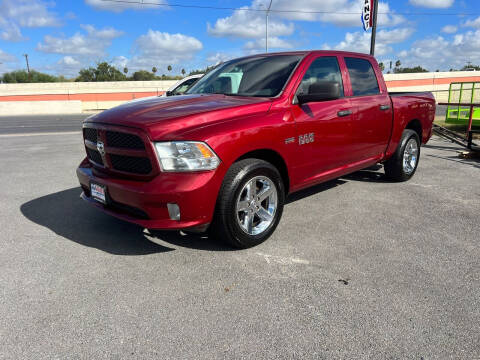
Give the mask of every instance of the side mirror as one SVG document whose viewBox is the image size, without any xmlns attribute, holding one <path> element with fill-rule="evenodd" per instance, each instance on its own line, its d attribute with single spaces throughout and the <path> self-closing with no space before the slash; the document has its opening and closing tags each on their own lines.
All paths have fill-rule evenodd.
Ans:
<svg viewBox="0 0 480 360">
<path fill-rule="evenodd" d="M 317 81 L 309 86 L 308 93 L 306 94 L 297 94 L 298 103 L 301 104 L 312 102 L 317 102 L 337 99 L 341 97 L 340 85 L 338 82 L 330 81 Z"/>
<path fill-rule="evenodd" d="M 174 95 L 173 91 L 167 91 L 166 94 L 167 97 L 172 96 Z"/>
</svg>

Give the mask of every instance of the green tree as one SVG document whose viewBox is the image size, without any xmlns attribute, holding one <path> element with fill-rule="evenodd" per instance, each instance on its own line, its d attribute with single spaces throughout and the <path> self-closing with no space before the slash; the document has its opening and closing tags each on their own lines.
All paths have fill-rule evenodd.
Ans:
<svg viewBox="0 0 480 360">
<path fill-rule="evenodd" d="M 136 72 L 135 72 L 132 77 L 133 80 L 136 81 L 148 81 L 153 80 L 155 79 L 155 75 L 152 73 L 145 70 L 141 70 Z"/>
<path fill-rule="evenodd" d="M 155 66 L 153 67 L 152 68 L 152 72 L 155 76 L 156 75 L 157 69 Z"/>
<path fill-rule="evenodd" d="M 185 76 L 186 72 L 184 68 L 182 68 L 181 72 L 183 76 Z"/>
<path fill-rule="evenodd" d="M 419 73 L 428 72 L 428 70 L 421 67 L 421 66 L 418 66 L 410 68 L 406 67 L 406 68 L 397 67 L 394 69 L 394 73 Z"/>
<path fill-rule="evenodd" d="M 400 60 L 397 60 L 395 63 L 395 67 L 398 68 L 402 65 L 401 64 Z"/>
<path fill-rule="evenodd" d="M 189 73 L 189 77 L 190 75 L 201 74 L 205 74 L 212 70 L 212 69 L 216 68 L 216 66 L 220 65 L 219 63 L 218 65 L 212 66 L 208 66 L 208 67 L 204 69 L 200 69 L 194 70 Z"/>
<path fill-rule="evenodd" d="M 462 71 L 470 71 L 474 70 L 476 71 L 480 71 L 480 66 L 471 64 L 468 64 L 464 66 L 459 70 Z"/>
<path fill-rule="evenodd" d="M 172 71 L 172 66 L 170 65 L 168 65 L 167 69 L 169 73 Z"/>
<path fill-rule="evenodd" d="M 35 71 L 36 70 L 31 70 L 29 75 L 26 70 L 19 70 L 5 73 L 1 79 L 5 83 L 48 83 L 62 81 L 67 80 L 63 77 L 60 78 L 55 76 Z"/>
<path fill-rule="evenodd" d="M 128 69 L 127 67 L 124 67 L 123 71 L 125 74 L 126 75 L 127 75 L 129 70 Z"/>
<path fill-rule="evenodd" d="M 382 73 L 385 69 L 385 67 L 383 62 L 381 62 L 378 64 L 380 69 L 381 69 Z"/>
<path fill-rule="evenodd" d="M 90 67 L 85 69 L 81 69 L 78 76 L 75 81 L 80 82 L 94 82 L 117 81 L 122 81 L 126 80 L 126 76 L 116 68 L 106 62 L 98 63 L 96 68 Z"/>
</svg>

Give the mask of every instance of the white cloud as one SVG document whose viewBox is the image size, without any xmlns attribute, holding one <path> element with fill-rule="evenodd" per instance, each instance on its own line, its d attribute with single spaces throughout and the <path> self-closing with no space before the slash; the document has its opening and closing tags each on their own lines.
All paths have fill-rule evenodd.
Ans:
<svg viewBox="0 0 480 360">
<path fill-rule="evenodd" d="M 273 13 L 275 16 L 289 20 L 306 21 L 321 21 L 327 23 L 332 23 L 338 26 L 361 26 L 361 13 L 364 0 L 298 0 L 293 2 L 290 0 L 275 0 L 271 9 L 278 11 Z M 379 7 L 378 24 L 381 26 L 395 26 L 405 21 L 405 18 L 391 10 L 388 3 L 380 2 Z M 267 0 L 253 0 L 252 8 L 262 8 L 261 3 L 264 7 Z"/>
<path fill-rule="evenodd" d="M 134 1 L 128 2 L 129 1 L 122 2 L 99 0 L 85 0 L 85 3 L 97 9 L 116 12 L 121 12 L 128 9 L 141 10 L 147 10 L 156 9 L 163 10 L 168 9 L 168 6 L 163 5 L 161 6 L 154 4 L 167 4 L 167 1 L 159 0 L 149 0 L 146 4 L 142 4 Z"/>
<path fill-rule="evenodd" d="M 164 32 L 156 31 L 150 29 L 146 34 L 140 36 L 136 41 L 136 46 L 140 52 L 139 56 L 162 58 L 172 59 L 173 58 L 179 58 L 184 59 L 193 57 L 195 53 L 203 48 L 203 44 L 197 39 L 193 37 L 178 33 L 176 34 L 172 34 Z"/>
<path fill-rule="evenodd" d="M 37 45 L 37 50 L 48 53 L 71 55 L 79 55 L 91 57 L 100 57 L 106 55 L 106 49 L 111 45 L 112 40 L 122 35 L 122 32 L 109 27 L 99 30 L 90 25 L 81 25 L 87 33 L 86 35 L 78 33 L 69 38 L 61 37 L 54 37 L 49 35 L 45 36 L 43 42 Z"/>
<path fill-rule="evenodd" d="M 60 22 L 55 14 L 49 11 L 48 8 L 52 4 L 47 2 L 39 0 L 3 0 L 0 4 L 0 17 L 1 17 L 17 24 L 21 27 L 40 27 L 59 26 Z"/>
<path fill-rule="evenodd" d="M 406 65 L 411 66 L 421 65 L 431 70 L 440 69 L 447 70 L 451 68 L 460 68 L 470 61 L 474 63 L 480 58 L 480 29 L 475 31 L 468 31 L 464 33 L 455 35 L 454 39 L 449 41 L 441 36 L 427 38 L 414 42 L 410 50 L 405 51 L 400 54 L 402 62 Z"/>
<path fill-rule="evenodd" d="M 81 63 L 71 56 L 66 56 L 62 58 L 58 61 L 59 66 L 60 65 L 71 66 L 79 66 L 80 64 Z"/>
<path fill-rule="evenodd" d="M 408 1 L 413 5 L 418 7 L 435 8 L 448 8 L 452 6 L 454 2 L 454 0 L 412 0 Z"/>
<path fill-rule="evenodd" d="M 26 40 L 26 38 L 22 35 L 19 27 L 14 23 L 10 22 L 6 22 L 4 27 L 3 25 L 3 31 L 0 32 L 0 38 L 5 41 L 16 42 Z"/>
<path fill-rule="evenodd" d="M 90 37 L 93 37 L 99 39 L 106 39 L 108 40 L 113 39 L 119 37 L 124 33 L 111 27 L 107 27 L 100 30 L 91 25 L 80 25 L 81 28 L 85 30 Z"/>
<path fill-rule="evenodd" d="M 74 77 L 78 75 L 79 70 L 85 66 L 82 62 L 71 56 L 64 56 L 54 65 L 49 65 L 44 68 L 50 71 L 53 70 L 60 75 Z"/>
<path fill-rule="evenodd" d="M 280 37 L 292 35 L 296 29 L 292 21 L 302 21 L 331 23 L 337 26 L 361 26 L 361 11 L 364 0 L 298 0 L 294 1 L 288 0 L 274 0 L 269 17 L 268 29 L 269 39 L 272 38 L 272 48 L 285 49 L 292 48 L 292 44 Z M 213 25 L 207 22 L 207 30 L 210 35 L 221 37 L 227 37 L 249 39 L 256 39 L 247 42 L 243 48 L 247 50 L 261 50 L 265 37 L 265 11 L 254 11 L 261 9 L 266 9 L 270 0 L 252 0 L 251 6 L 243 6 L 241 10 L 235 10 L 230 16 L 218 19 Z M 392 27 L 407 21 L 404 17 L 395 13 L 386 2 L 379 2 L 378 26 L 387 27 Z"/>
<path fill-rule="evenodd" d="M 464 26 L 476 28 L 480 29 L 480 15 L 479 17 L 473 20 L 469 20 L 464 23 Z"/>
<path fill-rule="evenodd" d="M 122 72 L 124 68 L 127 67 L 129 59 L 124 56 L 117 56 L 113 58 L 112 65 L 121 70 Z"/>
<path fill-rule="evenodd" d="M 457 26 L 451 25 L 446 25 L 440 30 L 443 32 L 448 34 L 452 34 L 456 32 L 457 32 L 458 29 Z"/>
<path fill-rule="evenodd" d="M 268 40 L 268 48 L 271 49 L 289 49 L 293 48 L 293 44 L 290 43 L 280 38 L 276 37 L 269 37 Z M 259 50 L 263 52 L 265 52 L 265 38 L 261 38 L 253 41 L 249 41 L 244 45 L 244 49 L 248 50 L 252 50 L 256 52 Z"/>
<path fill-rule="evenodd" d="M 17 60 L 15 56 L 5 52 L 1 49 L 0 50 L 0 62 L 4 63 L 9 62 L 14 62 Z"/>
<path fill-rule="evenodd" d="M 21 34 L 21 27 L 44 27 L 57 26 L 61 25 L 56 15 L 48 10 L 51 4 L 41 0 L 0 0 L 0 39 L 13 42 L 22 41 L 27 39 Z"/>
<path fill-rule="evenodd" d="M 411 36 L 416 31 L 412 28 L 397 28 L 399 29 L 387 30 L 381 30 L 377 32 L 376 44 L 375 49 L 375 54 L 379 56 L 385 55 L 391 53 L 393 50 L 390 45 L 403 42 Z M 343 41 L 332 47 L 328 45 L 324 46 L 327 48 L 332 48 L 336 50 L 351 51 L 365 53 L 369 53 L 370 49 L 370 42 L 371 34 L 364 32 L 355 32 L 353 33 L 347 32 Z"/>
<path fill-rule="evenodd" d="M 210 35 L 221 37 L 257 38 L 259 38 L 265 35 L 265 16 L 263 13 L 244 10 L 236 10 L 231 16 L 218 19 L 213 26 L 207 23 L 207 30 Z M 294 27 L 292 23 L 286 24 L 272 18 L 269 22 L 268 32 L 273 36 L 291 35 L 294 31 Z M 243 7 L 244 9 L 248 9 L 250 7 Z"/>
<path fill-rule="evenodd" d="M 16 63 L 18 63 L 18 59 L 13 55 L 5 52 L 1 49 L 0 50 L 0 75 L 6 72 L 8 72 L 12 70 L 13 66 L 10 66 Z"/>
<path fill-rule="evenodd" d="M 209 65 L 209 66 L 218 64 L 226 61 L 231 59 L 235 57 L 230 54 L 228 54 L 221 52 L 215 52 L 217 53 L 209 54 L 206 59 L 206 60 Z"/>
<path fill-rule="evenodd" d="M 293 20 L 298 21 L 319 21 L 327 23 L 332 23 L 338 26 L 361 26 L 361 12 L 363 0 L 297 0 L 293 2 L 289 0 L 277 0 L 273 2 L 269 25 L 269 33 L 274 37 L 290 35 L 294 32 L 294 25 L 285 21 Z M 265 13 L 261 11 L 250 11 L 254 9 L 265 9 L 268 5 L 268 0 L 253 0 L 251 6 L 246 6 L 241 10 L 235 10 L 231 16 L 218 19 L 213 26 L 208 23 L 207 30 L 211 35 L 244 38 L 259 38 L 265 35 Z M 379 2 L 378 26 L 395 26 L 405 22 L 405 18 L 391 10 L 388 3 Z"/>
<path fill-rule="evenodd" d="M 129 59 L 123 56 L 119 56 L 114 60 L 116 64 L 122 68 L 127 66 L 131 72 L 141 69 L 150 69 L 154 66 L 158 68 L 165 68 L 169 65 L 181 64 L 185 67 L 184 63 L 194 58 L 199 51 L 203 49 L 203 43 L 194 37 L 178 33 L 172 34 L 164 32 L 156 31 L 150 29 L 146 34 L 140 36 L 135 42 L 134 50 L 135 56 Z"/>
</svg>

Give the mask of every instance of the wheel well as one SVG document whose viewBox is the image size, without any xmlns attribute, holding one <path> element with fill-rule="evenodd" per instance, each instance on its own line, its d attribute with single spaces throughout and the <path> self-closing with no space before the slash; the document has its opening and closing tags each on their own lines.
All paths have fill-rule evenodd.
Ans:
<svg viewBox="0 0 480 360">
<path fill-rule="evenodd" d="M 286 164 L 284 160 L 280 154 L 273 150 L 267 149 L 260 149 L 258 150 L 252 151 L 245 154 L 238 158 L 235 162 L 245 159 L 250 158 L 260 159 L 266 161 L 270 163 L 276 167 L 280 173 L 283 182 L 285 187 L 286 196 L 289 192 L 289 177 L 287 168 Z"/>
<path fill-rule="evenodd" d="M 415 120 L 412 120 L 407 124 L 406 129 L 410 129 L 414 131 L 418 134 L 421 143 L 422 141 L 422 127 L 420 121 L 417 119 L 413 119 Z"/>
</svg>

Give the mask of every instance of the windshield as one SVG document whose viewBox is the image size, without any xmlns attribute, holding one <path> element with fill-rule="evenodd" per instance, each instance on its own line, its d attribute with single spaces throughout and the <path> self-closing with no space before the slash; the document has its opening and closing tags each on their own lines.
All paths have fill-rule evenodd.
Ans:
<svg viewBox="0 0 480 360">
<path fill-rule="evenodd" d="M 186 92 L 186 90 L 194 84 L 198 79 L 198 77 L 194 77 L 196 78 L 193 78 L 186 80 L 180 84 L 173 90 L 171 92 L 172 95 L 181 95 Z"/>
<path fill-rule="evenodd" d="M 218 94 L 244 96 L 267 97 L 275 97 L 280 93 L 295 67 L 301 58 L 301 55 L 276 55 L 272 56 L 262 56 L 239 59 L 226 62 L 207 74 L 191 87 L 186 93 L 189 94 Z"/>
</svg>

